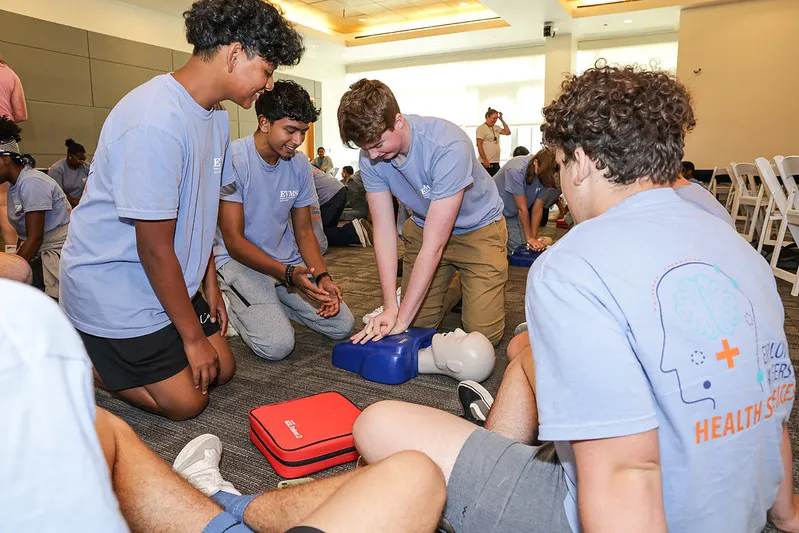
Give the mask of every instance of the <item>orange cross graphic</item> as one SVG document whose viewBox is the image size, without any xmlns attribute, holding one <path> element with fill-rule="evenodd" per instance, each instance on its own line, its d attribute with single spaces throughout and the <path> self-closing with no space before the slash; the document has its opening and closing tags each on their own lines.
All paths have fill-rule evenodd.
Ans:
<svg viewBox="0 0 799 533">
<path fill-rule="evenodd" d="M 723 350 L 716 353 L 717 360 L 720 361 L 726 359 L 729 370 L 730 369 L 734 368 L 734 357 L 740 354 L 740 350 L 736 347 L 730 348 L 729 344 L 728 339 L 723 339 L 722 344 Z"/>
</svg>

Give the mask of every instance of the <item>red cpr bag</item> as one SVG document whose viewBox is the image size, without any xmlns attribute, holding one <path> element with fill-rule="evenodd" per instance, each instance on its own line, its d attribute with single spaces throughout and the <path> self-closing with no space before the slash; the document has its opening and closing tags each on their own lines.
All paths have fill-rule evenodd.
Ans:
<svg viewBox="0 0 799 533">
<path fill-rule="evenodd" d="M 359 455 L 356 450 L 352 433 L 354 423 L 361 411 L 344 396 L 336 392 L 326 392 L 299 399 L 260 407 L 249 411 L 250 427 L 250 440 L 266 458 L 278 475 L 287 478 L 296 478 L 305 476 L 333 466 L 356 460 Z"/>
</svg>

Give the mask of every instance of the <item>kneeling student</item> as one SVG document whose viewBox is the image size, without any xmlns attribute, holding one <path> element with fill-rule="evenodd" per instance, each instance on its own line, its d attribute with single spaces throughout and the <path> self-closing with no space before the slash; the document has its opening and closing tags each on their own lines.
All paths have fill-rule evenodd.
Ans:
<svg viewBox="0 0 799 533">
<path fill-rule="evenodd" d="M 317 198 L 309 158 L 296 150 L 302 143 L 310 124 L 319 117 L 306 90 L 292 81 L 277 81 L 272 90 L 262 94 L 255 105 L 259 124 L 254 134 L 232 143 L 234 183 L 222 190 L 219 221 L 221 233 L 217 238 L 215 252 L 221 288 L 230 301 L 230 320 L 248 346 L 259 356 L 271 360 L 284 359 L 294 348 L 294 334 L 289 321 L 293 320 L 334 339 L 346 338 L 355 325 L 353 315 L 342 300 L 341 290 L 328 273 L 311 223 L 310 206 Z"/>
<path fill-rule="evenodd" d="M 31 264 L 33 272 L 33 285 L 40 289 L 53 298 L 58 298 L 59 288 L 59 268 L 61 251 L 67 236 L 70 206 L 64 193 L 53 179 L 34 168 L 35 162 L 31 156 L 19 154 L 20 127 L 6 117 L 0 117 L 0 184 L 9 182 L 7 201 L 8 220 L 18 235 L 20 241 L 16 253 Z M 18 243 L 5 243 L 10 246 Z"/>
</svg>

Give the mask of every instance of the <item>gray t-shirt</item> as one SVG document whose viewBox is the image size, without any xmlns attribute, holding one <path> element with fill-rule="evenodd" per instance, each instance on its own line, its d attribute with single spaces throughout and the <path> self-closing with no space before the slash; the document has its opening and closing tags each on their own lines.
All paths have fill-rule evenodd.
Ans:
<svg viewBox="0 0 799 533">
<path fill-rule="evenodd" d="M 62 189 L 65 193 L 76 200 L 80 200 L 84 190 L 89 174 L 90 165 L 85 162 L 76 169 L 70 168 L 65 159 L 61 159 L 53 164 L 48 170 L 48 174 Z"/>
<path fill-rule="evenodd" d="M 463 199 L 451 233 L 458 235 L 479 229 L 502 218 L 503 205 L 495 184 L 483 166 L 477 160 L 472 142 L 464 131 L 453 123 L 440 118 L 404 115 L 411 128 L 411 146 L 407 157 L 401 162 L 396 161 L 370 160 L 368 152 L 361 150 L 359 166 L 367 192 L 380 192 L 388 190 L 412 211 L 414 223 L 423 227 L 431 201 L 451 197 L 464 189 Z"/>
<path fill-rule="evenodd" d="M 223 201 L 242 203 L 244 214 L 244 234 L 246 239 L 272 258 L 284 264 L 299 264 L 302 260 L 290 222 L 292 209 L 310 206 L 317 200 L 311 177 L 311 166 L 306 155 L 298 152 L 289 160 L 279 159 L 274 166 L 267 163 L 257 151 L 253 135 L 234 141 L 231 145 L 234 185 L 230 193 L 226 188 L 221 197 Z M 214 250 L 217 269 L 231 260 L 220 231 L 218 230 Z"/>
<path fill-rule="evenodd" d="M 761 531 L 783 476 L 781 457 L 782 428 L 791 413 L 796 381 L 784 329 L 784 311 L 771 269 L 761 256 L 724 221 L 680 199 L 670 187 L 636 193 L 600 216 L 578 224 L 531 266 L 527 281 L 526 312 L 535 364 L 540 440 L 554 442 L 570 490 L 564 504 L 573 532 L 581 531 L 578 514 L 578 474 L 571 442 L 622 437 L 657 429 L 666 520 L 670 533 L 718 532 L 749 533 Z"/>
<path fill-rule="evenodd" d="M 9 184 L 7 195 L 7 209 L 9 221 L 23 241 L 27 239 L 25 214 L 30 212 L 45 211 L 45 233 L 63 225 L 68 224 L 70 220 L 70 206 L 64 193 L 52 179 L 45 174 L 26 165 L 22 170 L 15 184 Z"/>
<path fill-rule="evenodd" d="M 326 204 L 340 190 L 344 187 L 344 184 L 339 180 L 327 173 L 314 169 L 313 174 L 314 182 L 320 206 Z"/>
<path fill-rule="evenodd" d="M 366 191 L 360 171 L 356 171 L 348 180 L 346 185 L 348 189 L 347 194 L 347 207 L 362 212 L 368 212 L 368 203 L 366 197 Z"/>
</svg>

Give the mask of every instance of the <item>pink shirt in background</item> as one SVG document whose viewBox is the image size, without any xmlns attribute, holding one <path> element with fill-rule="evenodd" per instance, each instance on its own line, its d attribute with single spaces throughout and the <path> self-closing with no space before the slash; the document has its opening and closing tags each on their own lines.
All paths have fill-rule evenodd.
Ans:
<svg viewBox="0 0 799 533">
<path fill-rule="evenodd" d="M 19 78 L 15 72 L 10 67 L 5 64 L 0 64 L 0 116 L 6 116 L 14 120 L 14 117 L 12 111 L 12 94 L 15 88 L 20 82 Z"/>
</svg>

